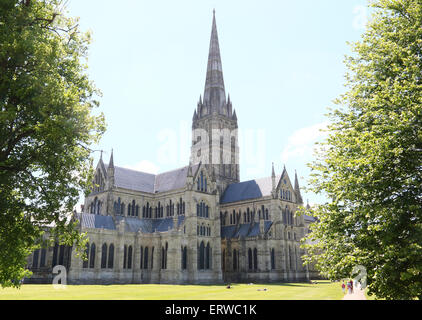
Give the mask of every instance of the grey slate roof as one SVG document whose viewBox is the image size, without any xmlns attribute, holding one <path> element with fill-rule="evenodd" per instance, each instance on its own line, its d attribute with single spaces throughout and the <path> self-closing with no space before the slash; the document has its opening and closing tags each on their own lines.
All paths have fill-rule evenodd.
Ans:
<svg viewBox="0 0 422 320">
<path fill-rule="evenodd" d="M 259 223 L 256 223 L 252 225 L 251 223 L 247 223 L 245 224 L 240 224 L 238 227 L 234 225 L 226 226 L 221 227 L 221 238 L 226 238 L 224 239 L 233 238 L 238 238 L 255 237 L 259 235 Z M 264 230 L 265 234 L 270 228 L 272 224 L 272 221 L 264 221 Z"/>
<path fill-rule="evenodd" d="M 120 221 L 124 220 L 125 226 L 125 232 L 138 232 L 140 229 L 142 233 L 164 232 L 173 229 L 173 218 L 155 219 L 142 219 L 127 217 L 122 217 L 118 216 L 115 221 Z M 184 220 L 184 216 L 178 216 L 178 227 L 182 224 Z"/>
<path fill-rule="evenodd" d="M 125 225 L 125 232 L 137 232 L 140 230 L 144 233 L 165 232 L 173 228 L 173 218 L 155 219 L 142 219 L 129 217 L 117 216 L 115 219 L 117 224 L 118 223 L 123 220 Z M 84 213 L 77 215 L 77 219 L 80 219 L 82 214 L 82 225 L 84 228 L 117 230 L 112 216 L 108 216 Z M 184 220 L 184 216 L 178 216 L 178 227 L 182 224 Z"/>
<path fill-rule="evenodd" d="M 251 199 L 255 199 L 263 197 L 270 196 L 272 189 L 272 177 L 267 177 L 265 178 L 257 179 L 238 183 L 232 184 L 227 187 L 221 198 L 220 203 L 229 203 L 234 202 Z M 279 182 L 280 176 L 276 176 L 276 182 Z"/>
<path fill-rule="evenodd" d="M 151 193 L 154 193 L 155 175 L 134 170 L 115 166 L 115 186 L 123 188 L 127 189 Z"/>
<path fill-rule="evenodd" d="M 99 229 L 104 229 L 115 230 L 116 228 L 112 217 L 110 216 L 97 215 L 93 214 L 86 213 L 82 213 L 77 216 L 78 220 L 82 219 L 82 227 L 86 228 Z"/>
<path fill-rule="evenodd" d="M 307 221 L 311 222 L 315 222 L 317 219 L 311 216 L 304 214 L 304 220 Z"/>
<path fill-rule="evenodd" d="M 115 171 L 114 176 L 115 182 L 115 186 L 121 188 L 149 193 L 155 193 L 164 192 L 185 187 L 188 170 L 188 166 L 156 175 L 121 167 L 115 166 Z M 200 165 L 194 165 L 191 172 L 195 173 Z M 109 164 L 104 164 L 107 169 Z"/>
</svg>

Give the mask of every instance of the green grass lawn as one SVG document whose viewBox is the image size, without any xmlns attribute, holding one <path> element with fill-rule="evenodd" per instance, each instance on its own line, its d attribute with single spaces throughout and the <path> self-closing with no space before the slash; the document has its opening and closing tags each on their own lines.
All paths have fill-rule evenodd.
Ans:
<svg viewBox="0 0 422 320">
<path fill-rule="evenodd" d="M 99 300 L 103 299 L 114 300 L 171 300 L 175 299 L 180 300 L 235 300 L 239 299 L 244 300 L 337 300 L 344 298 L 339 283 L 332 283 L 329 281 L 318 281 L 318 284 L 300 283 L 268 284 L 233 284 L 231 289 L 227 289 L 224 285 L 173 285 L 155 284 L 133 285 L 69 285 L 64 289 L 54 289 L 52 285 L 38 285 L 24 284 L 20 289 L 10 288 L 0 289 L 0 300 L 16 300 L 20 299 L 33 300 L 53 299 L 66 300 Z M 262 291 L 265 287 L 268 291 Z"/>
</svg>

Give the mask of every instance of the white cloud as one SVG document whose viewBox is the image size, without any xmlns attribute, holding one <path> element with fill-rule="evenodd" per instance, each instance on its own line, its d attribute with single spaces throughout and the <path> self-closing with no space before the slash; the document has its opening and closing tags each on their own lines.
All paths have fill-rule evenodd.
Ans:
<svg viewBox="0 0 422 320">
<path fill-rule="evenodd" d="M 287 145 L 282 152 L 281 157 L 282 162 L 285 163 L 292 158 L 307 158 L 313 154 L 314 147 L 314 143 L 320 140 L 327 135 L 327 132 L 320 131 L 327 128 L 328 122 L 323 122 L 308 127 L 302 128 L 294 132 L 288 139 Z"/>
<path fill-rule="evenodd" d="M 159 167 L 153 163 L 147 160 L 144 160 L 134 165 L 129 165 L 123 166 L 126 168 L 147 173 L 156 174 L 158 174 L 159 170 Z"/>
</svg>

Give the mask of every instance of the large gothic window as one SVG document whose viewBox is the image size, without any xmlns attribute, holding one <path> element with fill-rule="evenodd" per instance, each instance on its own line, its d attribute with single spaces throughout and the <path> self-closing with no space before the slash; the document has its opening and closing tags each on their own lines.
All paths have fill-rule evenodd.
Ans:
<svg viewBox="0 0 422 320">
<path fill-rule="evenodd" d="M 250 247 L 248 250 L 248 269 L 251 270 L 253 269 L 253 263 L 252 250 Z"/>
<path fill-rule="evenodd" d="M 131 244 L 128 248 L 128 255 L 127 268 L 130 269 L 132 268 L 132 257 L 133 257 L 132 252 L 132 248 Z"/>
<path fill-rule="evenodd" d="M 89 249 L 90 247 L 88 242 L 86 245 L 85 254 L 86 260 L 83 260 L 83 268 L 88 268 L 89 258 Z M 57 263 L 57 258 L 58 244 L 56 244 L 54 248 L 53 257 L 53 268 Z"/>
<path fill-rule="evenodd" d="M 274 270 L 275 268 L 275 250 L 273 247 L 271 250 L 271 269 Z"/>
<path fill-rule="evenodd" d="M 203 241 L 202 241 L 199 247 L 199 254 L 198 269 L 203 270 L 205 266 L 204 267 L 205 253 L 205 246 Z"/>
<path fill-rule="evenodd" d="M 33 256 L 32 268 L 38 268 L 39 252 L 41 251 L 38 249 L 34 251 Z"/>
<path fill-rule="evenodd" d="M 43 248 L 41 250 L 40 266 L 41 267 L 45 267 L 46 259 L 46 250 L 47 249 Z"/>
<path fill-rule="evenodd" d="M 187 268 L 187 247 L 185 246 L 181 248 L 182 262 L 182 270 L 186 270 Z"/>
<path fill-rule="evenodd" d="M 127 245 L 124 245 L 124 249 L 123 264 L 123 268 L 126 269 L 127 263 Z"/>
<path fill-rule="evenodd" d="M 113 268 L 114 260 L 114 245 L 112 244 L 111 243 L 109 247 L 108 260 L 108 268 L 112 269 Z"/>
<path fill-rule="evenodd" d="M 96 247 L 95 243 L 93 243 L 91 244 L 90 253 L 89 262 L 90 262 L 89 266 L 90 268 L 94 268 L 95 266 L 95 261 Z"/>
<path fill-rule="evenodd" d="M 107 245 L 105 242 L 102 246 L 101 251 L 102 251 L 101 254 L 101 268 L 103 269 L 107 267 Z"/>
<path fill-rule="evenodd" d="M 225 271 L 225 263 L 226 255 L 226 251 L 227 250 L 223 249 L 222 258 L 222 271 Z"/>
<path fill-rule="evenodd" d="M 257 270 L 258 268 L 258 260 L 257 253 L 257 249 L 255 248 L 253 252 L 254 264 L 254 270 Z"/>
<path fill-rule="evenodd" d="M 205 256 L 205 269 L 210 269 L 211 261 L 211 250 L 209 242 L 206 247 Z"/>
<path fill-rule="evenodd" d="M 148 247 L 145 247 L 144 256 L 144 269 L 148 269 Z"/>
<path fill-rule="evenodd" d="M 59 258 L 58 263 L 59 265 L 63 265 L 64 263 L 65 246 L 66 245 L 60 245 L 59 248 Z"/>
</svg>

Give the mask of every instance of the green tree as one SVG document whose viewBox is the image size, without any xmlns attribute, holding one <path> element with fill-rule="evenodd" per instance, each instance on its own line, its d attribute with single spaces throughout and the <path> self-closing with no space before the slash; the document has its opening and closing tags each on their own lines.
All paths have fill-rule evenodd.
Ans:
<svg viewBox="0 0 422 320">
<path fill-rule="evenodd" d="M 314 261 L 322 274 L 333 280 L 350 276 L 354 266 L 361 265 L 366 268 L 369 293 L 385 299 L 405 299 L 422 298 L 422 95 L 422 0 L 378 0 L 369 3 L 375 11 L 360 41 L 352 45 L 354 54 L 346 59 L 348 70 L 346 77 L 348 91 L 334 102 L 338 106 L 329 112 L 331 123 L 328 129 L 328 138 L 319 146 L 314 162 L 310 164 L 311 170 L 310 186 L 314 192 L 325 194 L 330 201 L 313 209 L 317 221 L 307 239 L 319 240 L 315 245 L 302 245 L 307 251 L 306 262 Z"/>
<path fill-rule="evenodd" d="M 77 202 L 81 191 L 86 190 L 92 178 L 90 151 L 89 146 L 98 142 L 105 129 L 103 114 L 91 115 L 92 109 L 98 106 L 96 99 L 100 94 L 86 75 L 86 58 L 90 35 L 79 31 L 77 20 L 63 16 L 63 2 L 56 0 L 1 0 L 0 5 L 0 282 L 2 286 L 20 286 L 17 281 L 30 274 L 25 268 L 27 256 L 41 245 L 40 240 L 45 232 L 45 227 L 49 226 L 50 239 L 56 239 L 61 243 L 75 246 L 80 249 L 84 241 L 69 216 Z"/>
</svg>

